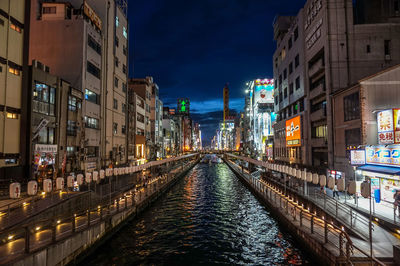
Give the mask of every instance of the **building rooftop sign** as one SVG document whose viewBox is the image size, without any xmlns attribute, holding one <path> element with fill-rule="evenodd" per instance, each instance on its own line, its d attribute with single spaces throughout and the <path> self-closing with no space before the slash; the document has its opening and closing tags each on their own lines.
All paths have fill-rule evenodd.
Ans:
<svg viewBox="0 0 400 266">
<path fill-rule="evenodd" d="M 84 13 L 91 21 L 101 32 L 102 28 L 102 22 L 100 18 L 94 11 L 87 3 L 88 2 L 84 1 Z"/>
<path fill-rule="evenodd" d="M 378 144 L 400 144 L 400 109 L 389 109 L 387 110 L 381 111 L 377 113 L 378 138 Z"/>
</svg>

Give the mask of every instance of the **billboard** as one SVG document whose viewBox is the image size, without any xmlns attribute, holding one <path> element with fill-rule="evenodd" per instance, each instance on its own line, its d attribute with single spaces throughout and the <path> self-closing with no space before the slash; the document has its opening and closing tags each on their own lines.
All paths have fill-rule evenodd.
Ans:
<svg viewBox="0 0 400 266">
<path fill-rule="evenodd" d="M 400 144 L 400 109 L 393 109 L 393 113 L 394 131 L 394 143 L 399 144 Z"/>
<path fill-rule="evenodd" d="M 297 116 L 293 118 L 286 121 L 286 146 L 290 147 L 297 146 L 301 146 L 301 116 Z"/>
<path fill-rule="evenodd" d="M 351 150 L 350 153 L 350 157 L 351 165 L 364 165 L 366 162 L 365 150 Z"/>
<path fill-rule="evenodd" d="M 394 142 L 394 130 L 393 115 L 393 111 L 394 110 L 391 109 L 387 110 L 381 111 L 377 113 L 378 138 L 378 143 L 381 144 L 393 144 Z"/>
<path fill-rule="evenodd" d="M 178 101 L 177 106 L 178 114 L 181 114 L 188 115 L 190 110 L 190 100 L 187 98 L 179 98 Z"/>
<path fill-rule="evenodd" d="M 254 83 L 254 102 L 257 103 L 269 103 L 273 104 L 274 102 L 274 83 L 273 79 L 257 79 Z"/>
<path fill-rule="evenodd" d="M 381 145 L 383 146 L 378 146 L 366 147 L 366 163 L 369 164 L 383 165 L 387 166 L 400 167 L 400 145 Z"/>
</svg>

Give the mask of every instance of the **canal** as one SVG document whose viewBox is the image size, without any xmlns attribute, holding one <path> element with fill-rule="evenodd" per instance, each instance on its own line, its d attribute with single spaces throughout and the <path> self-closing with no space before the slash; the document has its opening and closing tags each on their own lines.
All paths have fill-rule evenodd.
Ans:
<svg viewBox="0 0 400 266">
<path fill-rule="evenodd" d="M 224 163 L 211 165 L 205 164 L 198 164 L 164 196 L 152 206 L 138 217 L 123 228 L 82 262 L 82 265 L 143 265 L 154 264 L 177 265 L 212 264 L 240 264 L 275 265 L 308 264 L 302 252 L 297 248 L 289 235 L 281 230 L 276 222 L 267 211 Z"/>
</svg>

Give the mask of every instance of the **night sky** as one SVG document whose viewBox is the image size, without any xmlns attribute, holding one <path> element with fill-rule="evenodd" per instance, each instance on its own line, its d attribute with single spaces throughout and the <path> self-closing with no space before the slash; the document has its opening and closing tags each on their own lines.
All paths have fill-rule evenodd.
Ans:
<svg viewBox="0 0 400 266">
<path fill-rule="evenodd" d="M 218 122 L 222 119 L 222 90 L 225 84 L 229 82 L 230 94 L 230 108 L 240 112 L 244 106 L 244 86 L 247 81 L 258 78 L 273 78 L 272 56 L 275 48 L 272 23 L 275 15 L 296 15 L 298 11 L 304 4 L 306 0 L 202 0 L 198 1 L 190 0 L 145 0 L 139 1 L 129 0 L 130 48 L 130 77 L 141 78 L 148 76 L 153 76 L 160 89 L 160 96 L 165 106 L 176 108 L 177 98 L 188 97 L 191 101 L 191 116 L 195 121 L 200 123 L 203 135 L 203 144 L 208 145 L 218 126 Z"/>
</svg>

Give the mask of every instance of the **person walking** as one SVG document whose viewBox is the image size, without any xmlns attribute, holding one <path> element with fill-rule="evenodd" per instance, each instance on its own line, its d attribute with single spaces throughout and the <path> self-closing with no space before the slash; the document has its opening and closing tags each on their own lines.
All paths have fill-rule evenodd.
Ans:
<svg viewBox="0 0 400 266">
<path fill-rule="evenodd" d="M 333 190 L 333 197 L 334 199 L 336 194 L 338 198 L 338 200 L 340 200 L 338 191 L 337 187 L 337 183 L 335 183 Z"/>
<path fill-rule="evenodd" d="M 394 197 L 394 205 L 395 213 L 397 208 L 398 210 L 398 215 L 400 218 L 400 191 L 398 190 L 396 190 L 396 191 L 393 197 Z"/>
</svg>

